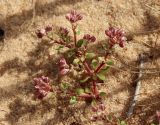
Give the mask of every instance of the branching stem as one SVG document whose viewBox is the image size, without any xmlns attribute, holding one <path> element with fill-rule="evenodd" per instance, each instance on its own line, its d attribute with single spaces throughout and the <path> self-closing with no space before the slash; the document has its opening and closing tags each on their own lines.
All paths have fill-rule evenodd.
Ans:
<svg viewBox="0 0 160 125">
<path fill-rule="evenodd" d="M 104 60 L 97 68 L 95 71 L 95 73 L 98 73 L 104 65 L 104 63 L 105 65 Z"/>
</svg>

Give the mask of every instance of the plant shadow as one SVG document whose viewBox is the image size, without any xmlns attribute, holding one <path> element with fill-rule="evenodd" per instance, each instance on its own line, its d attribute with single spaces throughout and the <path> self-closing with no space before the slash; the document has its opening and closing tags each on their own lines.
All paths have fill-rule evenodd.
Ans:
<svg viewBox="0 0 160 125">
<path fill-rule="evenodd" d="M 26 22 L 30 24 L 34 15 L 33 14 L 34 9 L 35 11 L 36 16 L 42 16 L 47 15 L 49 17 L 50 15 L 50 17 L 54 15 L 59 15 L 67 13 L 65 11 L 61 12 L 56 11 L 56 8 L 57 6 L 68 5 L 70 4 L 73 5 L 79 2 L 82 2 L 82 0 L 56 0 L 52 2 L 44 4 L 40 4 L 39 0 L 37 0 L 35 3 L 35 8 L 33 8 L 29 10 L 22 10 L 22 13 L 18 13 L 11 16 L 6 17 L 6 19 L 2 20 L 0 20 L 0 26 L 5 30 L 6 34 L 6 38 L 15 38 L 19 36 L 21 34 L 27 31 L 28 27 L 27 29 L 26 26 L 21 26 L 27 23 Z"/>
</svg>

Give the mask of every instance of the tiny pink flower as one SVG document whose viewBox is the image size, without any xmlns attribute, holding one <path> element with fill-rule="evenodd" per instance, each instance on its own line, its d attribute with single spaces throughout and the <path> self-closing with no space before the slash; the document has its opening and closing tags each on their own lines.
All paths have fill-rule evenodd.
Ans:
<svg viewBox="0 0 160 125">
<path fill-rule="evenodd" d="M 89 42 L 95 42 L 96 40 L 96 38 L 95 37 L 88 34 L 85 34 L 83 38 L 85 40 Z"/>
<path fill-rule="evenodd" d="M 109 42 L 111 46 L 114 46 L 115 44 L 119 44 L 119 46 L 123 48 L 124 47 L 124 43 L 126 42 L 125 32 L 123 30 L 116 28 L 111 27 L 107 30 L 105 30 L 105 34 L 109 37 Z"/>
<path fill-rule="evenodd" d="M 66 15 L 66 19 L 72 23 L 74 23 L 80 20 L 82 20 L 82 18 L 83 18 L 81 14 L 78 13 L 74 10 L 73 10 L 68 14 Z"/>
<path fill-rule="evenodd" d="M 59 32 L 61 36 L 67 36 L 69 32 L 67 28 L 61 27 L 60 26 Z"/>
<path fill-rule="evenodd" d="M 36 32 L 38 38 L 41 38 L 46 35 L 46 30 L 42 28 L 43 29 L 38 29 Z"/>
<path fill-rule="evenodd" d="M 52 89 L 49 83 L 50 81 L 48 77 L 42 76 L 41 77 L 35 78 L 34 79 L 34 84 L 35 92 L 35 96 L 39 99 L 43 99 L 43 97 L 45 97 L 48 93 L 52 91 Z"/>
<path fill-rule="evenodd" d="M 69 66 L 66 61 L 65 58 L 61 58 L 59 62 L 59 71 L 60 75 L 66 75 L 69 71 Z"/>
</svg>

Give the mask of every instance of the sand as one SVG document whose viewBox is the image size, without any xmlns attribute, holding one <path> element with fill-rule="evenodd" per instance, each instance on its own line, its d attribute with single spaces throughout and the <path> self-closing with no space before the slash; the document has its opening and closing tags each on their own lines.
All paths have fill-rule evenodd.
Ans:
<svg viewBox="0 0 160 125">
<path fill-rule="evenodd" d="M 126 114 L 134 94 L 135 86 L 134 81 L 136 78 L 136 74 L 131 72 L 130 69 L 136 71 L 136 67 L 138 67 L 139 53 L 145 53 L 147 58 L 144 64 L 144 68 L 155 68 L 155 70 L 144 70 L 150 72 L 160 71 L 160 0 L 0 0 L 0 27 L 4 29 L 6 34 L 4 41 L 0 40 L 0 121 L 0 125 L 102 125 L 107 125 L 107 123 L 91 122 L 88 118 L 88 110 L 82 113 L 82 110 L 86 107 L 83 102 L 75 106 L 70 106 L 67 108 L 61 104 L 61 100 L 54 95 L 47 96 L 43 101 L 33 100 L 33 90 L 32 79 L 39 74 L 48 75 L 52 80 L 55 87 L 57 82 L 55 82 L 57 75 L 56 68 L 56 64 L 58 57 L 56 49 L 57 46 L 50 47 L 47 43 L 41 41 L 36 37 L 35 32 L 37 28 L 50 24 L 57 26 L 63 26 L 71 28 L 69 23 L 66 21 L 65 16 L 70 10 L 74 9 L 83 14 L 84 18 L 79 24 L 79 26 L 81 33 L 79 37 L 86 33 L 94 34 L 100 43 L 106 39 L 103 31 L 111 25 L 125 29 L 128 35 L 128 42 L 126 46 L 123 50 L 118 48 L 114 57 L 115 65 L 122 68 L 127 71 L 118 71 L 115 69 L 111 69 L 107 76 L 107 82 L 102 89 L 107 92 L 107 99 L 105 100 L 106 110 L 106 114 L 113 114 L 118 117 L 124 119 L 126 118 Z M 160 110 L 160 74 L 155 73 L 153 74 L 144 74 L 142 80 L 142 85 L 138 102 L 133 116 L 128 119 L 128 125 L 149 125 L 152 123 L 156 123 L 156 119 L 155 115 L 157 110 Z M 47 58 L 49 54 L 52 58 Z"/>
</svg>

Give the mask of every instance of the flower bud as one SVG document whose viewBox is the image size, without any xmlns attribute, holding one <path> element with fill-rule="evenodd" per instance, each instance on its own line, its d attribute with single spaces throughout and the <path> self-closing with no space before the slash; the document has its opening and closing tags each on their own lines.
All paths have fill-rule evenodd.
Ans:
<svg viewBox="0 0 160 125">
<path fill-rule="evenodd" d="M 69 71 L 69 66 L 66 61 L 65 58 L 61 58 L 59 62 L 59 71 L 60 75 L 66 75 Z"/>
<path fill-rule="evenodd" d="M 67 28 L 61 27 L 60 26 L 59 32 L 61 36 L 67 36 L 69 32 Z"/>
<path fill-rule="evenodd" d="M 119 44 L 120 47 L 124 47 L 124 42 L 126 41 L 125 32 L 121 29 L 111 27 L 107 30 L 105 30 L 105 34 L 109 37 L 109 44 L 112 46 L 116 44 Z"/>
<path fill-rule="evenodd" d="M 81 14 L 78 13 L 74 10 L 73 10 L 68 14 L 66 15 L 66 19 L 72 23 L 74 23 L 82 19 L 83 18 Z"/>
<path fill-rule="evenodd" d="M 49 83 L 50 81 L 48 77 L 42 76 L 41 77 L 35 78 L 34 79 L 34 85 L 35 91 L 35 95 L 38 99 L 42 99 L 44 97 L 50 92 L 52 91 L 52 89 Z"/>
<path fill-rule="evenodd" d="M 85 40 L 88 42 L 95 42 L 96 40 L 96 38 L 95 37 L 88 34 L 85 34 L 83 38 Z"/>
<path fill-rule="evenodd" d="M 44 29 L 38 29 L 36 33 L 38 38 L 41 38 L 46 35 L 46 30 Z"/>
</svg>

